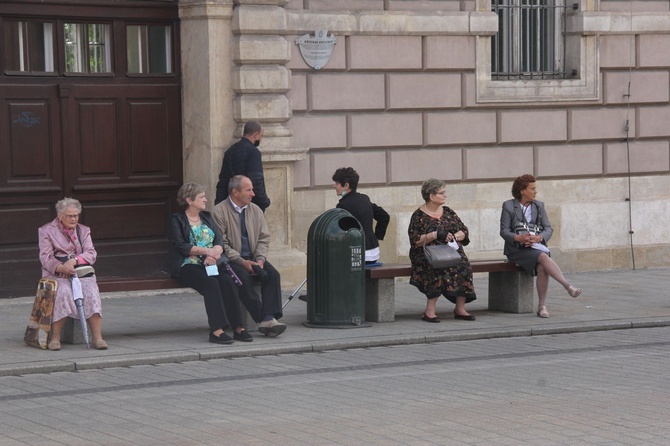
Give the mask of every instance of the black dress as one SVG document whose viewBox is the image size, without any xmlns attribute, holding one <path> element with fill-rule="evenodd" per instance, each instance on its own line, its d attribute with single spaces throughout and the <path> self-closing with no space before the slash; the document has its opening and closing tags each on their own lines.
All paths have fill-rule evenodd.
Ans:
<svg viewBox="0 0 670 446">
<path fill-rule="evenodd" d="M 472 269 L 468 259 L 464 252 L 463 247 L 469 244 L 469 231 L 454 211 L 443 205 L 443 216 L 438 219 L 430 216 L 418 208 L 412 215 L 408 230 L 410 245 L 409 255 L 412 266 L 412 273 L 410 279 L 410 284 L 414 285 L 428 298 L 434 298 L 442 295 L 452 303 L 456 303 L 456 297 L 465 297 L 466 303 L 473 301 L 477 298 L 474 290 Z M 438 228 L 442 228 L 453 234 L 461 230 L 465 235 L 464 240 L 459 243 L 459 252 L 461 256 L 461 263 L 455 267 L 443 269 L 433 269 L 428 263 L 424 255 L 423 248 L 415 245 L 421 236 Z M 437 244 L 437 242 L 432 242 L 427 245 Z"/>
</svg>

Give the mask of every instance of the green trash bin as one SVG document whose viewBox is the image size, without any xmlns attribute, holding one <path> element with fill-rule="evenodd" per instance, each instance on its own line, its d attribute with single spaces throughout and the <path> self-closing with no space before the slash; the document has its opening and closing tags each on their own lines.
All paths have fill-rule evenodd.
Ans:
<svg viewBox="0 0 670 446">
<path fill-rule="evenodd" d="M 327 211 L 315 219 L 309 229 L 307 243 L 307 285 L 308 289 L 307 310 L 307 320 L 303 324 L 308 327 L 325 328 L 349 328 L 366 327 L 370 325 L 365 323 L 365 254 L 364 237 L 361 225 L 348 211 L 336 208 Z"/>
</svg>

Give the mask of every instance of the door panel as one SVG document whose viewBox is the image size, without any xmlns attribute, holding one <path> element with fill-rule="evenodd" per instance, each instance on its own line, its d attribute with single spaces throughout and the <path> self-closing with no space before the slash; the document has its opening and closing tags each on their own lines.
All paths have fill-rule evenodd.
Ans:
<svg viewBox="0 0 670 446">
<path fill-rule="evenodd" d="M 25 86 L 21 88 L 0 85 L 0 96 L 2 103 L 0 110 L 0 143 L 3 148 L 0 152 L 0 193 L 8 194 L 9 201 L 13 201 L 15 194 L 23 195 L 27 192 L 61 192 L 62 182 L 60 131 L 60 119 L 55 86 L 38 87 L 34 86 Z"/>
<path fill-rule="evenodd" d="M 118 107 L 116 99 L 102 99 L 95 101 L 79 101 L 77 113 L 79 125 L 78 139 L 77 143 L 81 177 L 90 177 L 101 176 L 119 178 L 118 134 L 119 130 L 117 122 Z"/>
<path fill-rule="evenodd" d="M 136 239 L 139 244 L 150 238 L 161 240 L 165 238 L 167 221 L 166 214 L 169 210 L 168 200 L 148 201 L 124 203 L 116 202 L 112 204 L 108 203 L 99 203 L 89 204 L 86 208 L 86 224 L 94 228 L 95 240 L 111 240 Z"/>
<path fill-rule="evenodd" d="M 11 121 L 10 126 L 9 144 L 10 168 L 7 178 L 8 182 L 30 179 L 49 179 L 53 177 L 50 161 L 51 145 L 51 126 L 48 100 L 42 99 L 38 101 L 22 101 L 16 100 L 7 102 L 8 114 Z"/>
<path fill-rule="evenodd" d="M 134 177 L 141 176 L 169 176 L 169 152 L 165 149 L 169 148 L 169 124 L 167 100 L 151 101 L 130 100 L 129 105 L 129 118 L 130 132 L 129 136 L 132 160 L 131 158 L 129 175 Z"/>
<path fill-rule="evenodd" d="M 53 203 L 45 203 L 40 205 L 18 205 L 10 207 L 7 206 L 0 209 L 0 219 L 4 228 L 11 228 L 11 230 L 4 230 L 0 231 L 0 246 L 14 247 L 18 247 L 25 244 L 35 244 L 37 239 L 37 231 L 39 227 L 53 219 Z"/>
</svg>

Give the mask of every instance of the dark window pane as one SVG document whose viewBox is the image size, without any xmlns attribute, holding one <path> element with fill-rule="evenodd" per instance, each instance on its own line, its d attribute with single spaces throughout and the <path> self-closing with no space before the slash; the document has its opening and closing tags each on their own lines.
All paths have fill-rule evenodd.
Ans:
<svg viewBox="0 0 670 446">
<path fill-rule="evenodd" d="M 169 26 L 158 26 L 132 25 L 126 27 L 127 35 L 127 50 L 128 72 L 136 74 L 163 74 L 172 73 L 172 55 L 171 34 L 172 28 Z"/>
<path fill-rule="evenodd" d="M 151 73 L 168 73 L 169 53 L 168 27 L 163 26 L 149 26 L 149 39 L 150 47 L 149 52 Z"/>
<path fill-rule="evenodd" d="M 19 22 L 5 22 L 5 62 L 7 70 L 12 71 L 21 71 L 22 66 L 21 61 L 24 56 L 22 53 L 24 48 L 22 44 L 22 36 L 19 35 Z"/>
<path fill-rule="evenodd" d="M 7 71 L 32 72 L 54 72 L 53 23 L 17 21 L 6 21 L 5 26 L 5 58 Z"/>
</svg>

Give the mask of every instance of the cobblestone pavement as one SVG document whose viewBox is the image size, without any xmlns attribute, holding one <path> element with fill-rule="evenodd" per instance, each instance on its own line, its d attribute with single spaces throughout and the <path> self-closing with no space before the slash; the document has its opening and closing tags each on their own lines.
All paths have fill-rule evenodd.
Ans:
<svg viewBox="0 0 670 446">
<path fill-rule="evenodd" d="M 287 305 L 283 320 L 288 326 L 286 332 L 277 338 L 271 339 L 254 332 L 254 342 L 221 346 L 206 342 L 208 331 L 202 298 L 193 292 L 181 290 L 147 293 L 117 293 L 105 295 L 103 299 L 103 333 L 110 347 L 107 351 L 87 350 L 84 345 L 63 345 L 63 351 L 53 352 L 25 346 L 23 336 L 34 298 L 0 299 L 0 376 L 96 369 L 108 367 L 165 363 L 369 347 L 505 337 L 532 337 L 548 334 L 670 326 L 670 269 L 594 272 L 567 275 L 568 279 L 585 291 L 579 298 L 573 299 L 555 282 L 551 281 L 547 305 L 552 316 L 548 319 L 537 318 L 534 313 L 516 314 L 488 311 L 486 275 L 476 275 L 474 284 L 479 298 L 466 308 L 478 317 L 474 322 L 453 320 L 453 305 L 443 299 L 438 303 L 438 312 L 443 322 L 435 324 L 420 321 L 426 298 L 406 282 L 396 283 L 396 322 L 370 323 L 369 327 L 343 330 L 305 327 L 302 322 L 306 320 L 306 304 L 296 299 Z"/>
<path fill-rule="evenodd" d="M 0 377 L 0 445 L 266 445 L 626 445 L 667 445 L 670 441 L 670 327 L 636 329 L 431 343 L 187 362 Z"/>
</svg>

